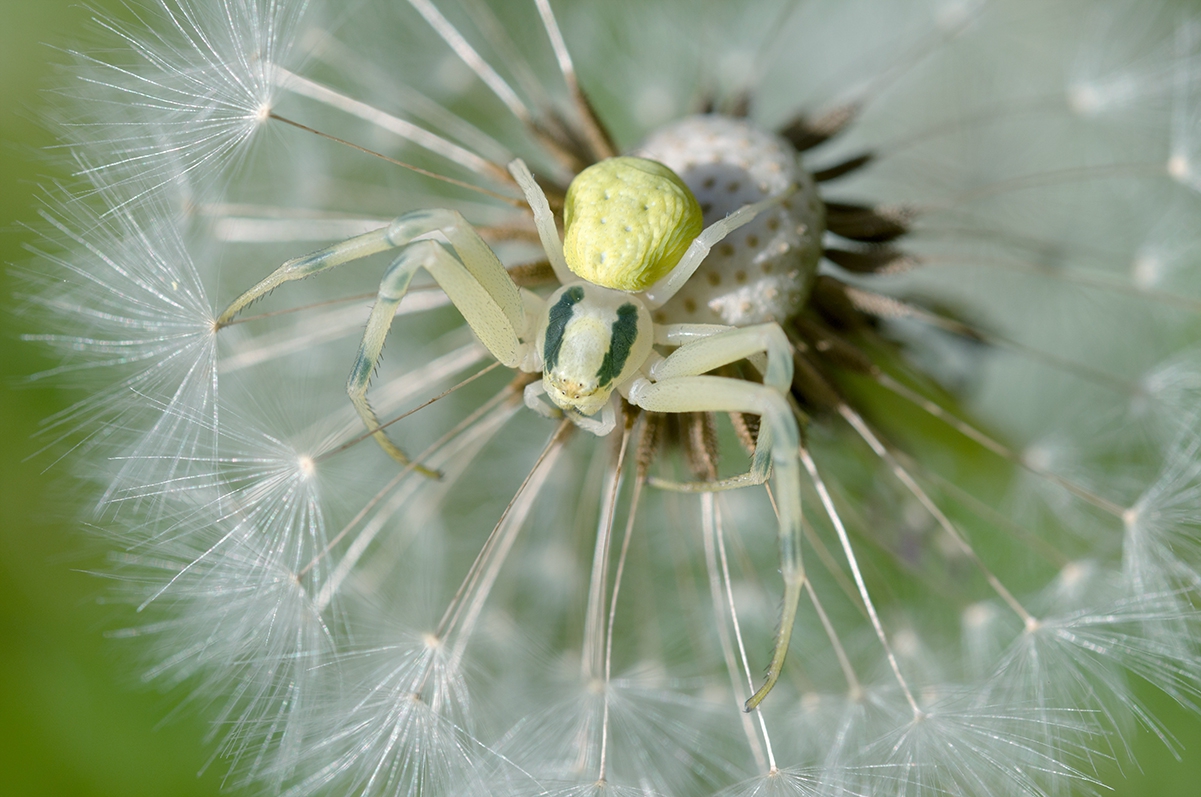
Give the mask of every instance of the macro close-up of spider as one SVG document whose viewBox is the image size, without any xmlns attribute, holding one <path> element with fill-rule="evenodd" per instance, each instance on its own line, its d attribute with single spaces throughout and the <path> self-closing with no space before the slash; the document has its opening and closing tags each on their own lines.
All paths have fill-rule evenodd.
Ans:
<svg viewBox="0 0 1201 797">
<path fill-rule="evenodd" d="M 792 349 L 781 327 L 766 315 L 754 326 L 651 322 L 651 314 L 667 305 L 694 276 L 713 246 L 755 218 L 764 207 L 786 203 L 795 190 L 745 206 L 700 231 L 701 206 L 688 186 L 670 169 L 650 159 L 623 157 L 603 160 L 575 176 L 566 194 L 565 216 L 572 257 L 567 259 L 547 199 L 520 159 L 509 167 L 525 192 L 550 264 L 561 286 L 546 300 L 519 288 L 484 241 L 455 211 L 417 211 L 397 219 L 389 226 L 287 263 L 235 301 L 216 321 L 225 326 L 245 307 L 286 281 L 300 279 L 386 249 L 404 248 L 384 276 L 348 385 L 351 400 L 384 450 L 403 466 L 410 461 L 387 437 L 365 397 L 369 380 L 375 370 L 392 320 L 418 267 L 430 273 L 498 363 L 544 376 L 524 389 L 525 405 L 551 418 L 564 413 L 578 426 L 600 437 L 615 431 L 619 410 L 612 398 L 622 398 L 635 408 L 661 413 L 714 412 L 747 413 L 761 418 L 752 470 L 740 478 L 691 485 L 693 489 L 716 490 L 765 482 L 774 463 L 780 506 L 780 548 L 786 588 L 784 621 L 765 686 L 748 701 L 748 710 L 759 702 L 779 678 L 804 577 L 800 557 L 801 534 L 798 433 L 787 399 L 792 383 Z M 809 284 L 817 262 L 787 244 L 769 238 L 765 251 L 751 251 L 751 263 L 770 253 L 798 284 Z M 700 375 L 751 357 L 765 358 L 761 383 Z M 785 211 L 784 222 L 795 236 L 820 236 L 820 205 L 810 198 L 800 219 Z M 762 133 L 723 118 L 693 120 L 692 126 L 748 136 Z M 413 240 L 438 231 L 451 243 L 452 255 L 435 240 L 414 244 Z M 710 168 L 739 170 L 740 164 L 715 157 L 704 159 Z M 783 320 L 799 313 L 801 305 L 776 301 Z M 652 345 L 675 349 L 666 357 L 653 353 Z M 754 179 L 743 165 L 738 179 Z M 760 295 L 773 288 L 755 285 Z"/>
<path fill-rule="evenodd" d="M 144 663 L 142 680 L 193 707 L 206 723 L 223 788 L 286 795 L 970 795 L 1043 797 L 1123 784 L 1125 762 L 1187 748 L 1201 690 L 1201 348 L 1199 182 L 1201 18 L 1182 4 L 1016 0 L 773 0 L 595 4 L 565 0 L 325 3 L 321 0 L 158 0 L 94 22 L 99 48 L 74 48 L 55 121 L 71 175 L 48 186 L 21 292 L 28 332 L 59 359 L 36 378 L 73 397 L 39 432 L 40 453 L 90 486 L 81 512 L 104 552 L 105 604 L 134 609 L 104 621 Z M 1158 713 L 1185 715 L 1179 740 Z"/>
</svg>

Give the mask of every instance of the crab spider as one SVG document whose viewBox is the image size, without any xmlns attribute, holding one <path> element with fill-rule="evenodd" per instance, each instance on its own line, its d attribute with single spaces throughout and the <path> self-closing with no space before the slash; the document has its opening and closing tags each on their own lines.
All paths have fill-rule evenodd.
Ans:
<svg viewBox="0 0 1201 797">
<path fill-rule="evenodd" d="M 570 184 L 564 208 L 565 241 L 561 241 L 548 201 L 522 160 L 508 166 L 532 209 L 538 234 L 561 287 L 545 299 L 516 285 L 496 255 L 457 211 L 443 209 L 411 211 L 387 226 L 287 262 L 232 303 L 216 320 L 217 329 L 229 324 L 245 307 L 280 286 L 389 249 L 401 250 L 383 276 L 347 386 L 350 399 L 381 448 L 405 466 L 410 460 L 382 429 L 366 394 L 395 313 L 418 268 L 429 272 L 488 350 L 502 365 L 544 375 L 525 389 L 525 404 L 544 415 L 566 414 L 577 426 L 601 437 L 615 429 L 619 397 L 644 410 L 664 413 L 727 412 L 759 415 L 762 422 L 748 473 L 716 482 L 671 484 L 676 489 L 720 490 L 775 480 L 785 598 L 780 629 L 764 684 L 745 704 L 752 711 L 775 685 L 785 659 L 802 584 L 799 431 L 788 400 L 793 368 L 791 347 L 781 327 L 774 321 L 741 328 L 712 324 L 654 324 L 650 316 L 682 288 L 715 244 L 769 206 L 784 201 L 791 191 L 746 206 L 703 229 L 701 208 L 690 190 L 672 170 L 656 161 L 618 156 L 584 169 Z M 762 383 L 704 374 L 749 358 L 762 371 Z M 450 245 L 425 237 L 439 232 Z M 673 350 L 664 357 L 655 346 Z"/>
</svg>

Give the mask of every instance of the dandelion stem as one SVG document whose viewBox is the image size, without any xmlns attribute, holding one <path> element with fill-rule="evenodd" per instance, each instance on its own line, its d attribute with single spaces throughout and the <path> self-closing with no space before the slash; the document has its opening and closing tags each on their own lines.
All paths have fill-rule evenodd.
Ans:
<svg viewBox="0 0 1201 797">
<path fill-rule="evenodd" d="M 727 626 L 726 612 L 730 611 L 723 594 L 723 587 L 718 568 L 716 548 L 716 529 L 720 522 L 713 493 L 702 493 L 701 498 L 702 520 L 702 538 L 711 596 L 717 620 L 716 628 L 727 671 L 737 706 L 742 706 L 747 692 L 743 691 L 739 678 L 740 671 Z M 748 713 L 739 710 L 739 715 L 747 741 L 757 766 L 763 770 L 768 766 L 762 744 Z M 747 662 L 743 655 L 743 667 L 747 676 L 747 688 L 752 692 L 754 687 Z M 738 626 L 735 618 L 732 624 L 737 632 Z M 741 640 L 739 636 L 739 648 L 742 652 Z"/>
<path fill-rule="evenodd" d="M 624 462 L 630 436 L 630 428 L 624 427 L 620 438 L 615 462 L 606 471 L 600 517 L 598 521 L 590 583 L 581 664 L 585 681 L 591 681 L 604 671 L 602 657 L 605 648 L 602 641 L 604 630 L 604 607 L 609 560 L 609 554 L 617 500 L 623 481 Z"/>
<path fill-rule="evenodd" d="M 813 481 L 823 506 L 837 533 L 875 632 L 884 650 L 891 669 L 915 717 L 921 716 L 922 713 L 908 684 L 901 672 L 896 658 L 868 591 L 844 525 L 834 505 L 830 495 L 806 447 L 800 447 L 800 456 Z"/>
<path fill-rule="evenodd" d="M 549 444 L 544 455 L 537 461 L 498 523 L 494 535 L 503 525 L 504 531 L 493 544 L 492 534 L 485 544 L 487 551 L 487 566 L 479 576 L 472 576 L 476 583 L 472 586 L 473 596 L 466 613 L 459 619 L 455 620 L 457 635 L 451 659 L 453 669 L 457 669 L 487 598 L 512 547 L 525 524 L 544 485 L 554 470 L 553 466 L 563 449 L 562 444 L 571 425 L 565 419 Z"/>
<path fill-rule="evenodd" d="M 961 210 L 964 204 L 1007 193 L 1063 184 L 1070 182 L 1081 182 L 1129 177 L 1160 177 L 1168 175 L 1164 163 L 1143 163 L 1107 164 L 1103 166 L 1087 166 L 1045 171 L 998 181 L 948 198 L 943 204 L 920 206 L 914 210 L 924 215 L 936 211 L 950 211 Z"/>
<path fill-rule="evenodd" d="M 551 454 L 559 450 L 572 426 L 570 419 L 564 419 L 558 426 L 547 442 L 520 486 L 507 505 L 469 569 L 467 574 L 445 611 L 435 630 L 435 637 L 444 638 L 454 628 L 462 615 L 463 605 L 462 598 L 479 582 L 481 569 L 491 558 L 498 543 L 498 539 L 509 515 Z"/>
<path fill-rule="evenodd" d="M 823 565 L 826 570 L 839 586 L 848 599 L 866 618 L 866 611 L 853 583 L 848 579 L 845 573 L 838 565 L 833 555 L 807 518 L 802 518 L 802 527 L 806 540 L 813 548 L 818 559 Z"/>
<path fill-rule="evenodd" d="M 396 135 L 477 174 L 505 183 L 509 182 L 501 167 L 425 129 L 334 90 L 326 86 L 282 68 L 277 68 L 273 73 L 276 84 L 285 89 L 342 111 Z M 310 128 L 303 128 L 324 137 L 331 137 Z M 342 141 L 356 149 L 360 148 Z M 280 117 L 280 121 L 291 122 Z M 298 123 L 292 123 L 298 127 L 303 127 Z M 369 154 L 377 154 L 364 149 Z"/>
<path fill-rule="evenodd" d="M 299 572 L 297 576 L 302 576 L 309 572 L 318 561 L 332 550 L 358 522 L 362 520 L 371 509 L 407 475 L 414 469 L 421 460 L 426 459 L 470 424 L 506 396 L 508 392 L 502 391 L 471 414 L 436 441 L 399 472 L 365 504 L 347 524 L 334 536 L 323 550 Z M 344 446 L 314 458 L 314 462 L 320 462 L 331 453 L 343 450 Z"/>
<path fill-rule="evenodd" d="M 314 310 L 345 303 L 370 301 L 377 296 L 377 292 L 369 292 L 337 298 L 309 304 L 251 315 L 241 316 L 233 319 L 223 326 L 228 327 L 285 315 Z"/>
<path fill-rule="evenodd" d="M 723 525 L 720 521 L 720 512 L 713 512 L 714 523 L 712 528 L 721 569 L 721 581 L 725 605 L 729 612 L 741 660 L 743 672 L 747 680 L 748 689 L 755 694 L 754 679 L 750 669 L 734 601 L 731 578 L 725 544 Z M 763 712 L 756 713 L 765 749 L 769 774 L 777 772 L 778 768 Z M 715 494 L 707 493 L 702 497 L 715 503 Z M 750 712 L 743 710 L 741 713 L 745 716 Z"/>
<path fill-rule="evenodd" d="M 387 70 L 364 56 L 358 50 L 328 34 L 322 36 L 313 57 L 345 74 L 355 75 L 359 82 L 376 95 L 395 99 L 395 103 L 416 118 L 443 131 L 482 156 L 495 163 L 507 163 L 514 155 L 493 136 L 467 121 L 424 93 L 401 82 L 402 76 Z"/>
<path fill-rule="evenodd" d="M 1033 348 L 995 332 L 987 331 L 958 319 L 950 318 L 895 298 L 854 287 L 846 287 L 846 294 L 858 310 L 882 318 L 911 318 L 960 336 L 1012 350 L 1037 362 L 1042 362 L 1091 382 L 1102 385 L 1122 395 L 1135 396 L 1139 391 L 1137 386 L 1110 374 L 1052 354 Z"/>
<path fill-rule="evenodd" d="M 421 168 L 369 149 L 349 141 L 315 129 L 311 127 L 272 112 L 270 118 L 318 136 L 325 139 L 361 152 L 429 178 L 495 198 L 518 207 L 523 206 L 521 200 L 463 181 Z M 489 172 L 488 176 L 496 176 Z"/>
<path fill-rule="evenodd" d="M 804 587 L 812 603 L 834 651 L 847 683 L 852 700 L 858 700 L 863 692 L 861 684 L 854 670 L 846 651 L 815 590 L 810 579 L 806 579 Z"/>
<path fill-rule="evenodd" d="M 506 387 L 471 413 L 422 453 L 417 460 L 427 460 L 439 469 L 448 461 L 474 446 L 477 450 L 485 444 L 521 406 L 519 394 L 510 387 Z M 329 580 L 323 587 L 316 603 L 322 608 L 327 605 L 381 530 L 385 527 L 386 519 L 392 517 L 418 487 L 411 481 L 408 490 L 394 497 L 358 534 L 338 564 Z M 369 501 L 373 507 L 394 487 L 389 484 Z M 466 430 L 470 430 L 455 447 L 443 448 Z M 449 477 L 439 484 L 441 489 L 448 489 L 452 481 Z M 348 524 L 339 535 L 344 536 L 354 525 Z"/>
<path fill-rule="evenodd" d="M 594 158 L 600 160 L 618 155 L 612 141 L 592 109 L 578 82 L 571 56 L 548 0 L 535 0 L 538 10 L 551 43 L 559 69 L 565 81 L 583 127 L 582 132 Z"/>
<path fill-rule="evenodd" d="M 1000 512 L 969 492 L 934 471 L 925 469 L 926 478 L 937 483 L 939 489 L 954 496 L 956 500 L 970 507 L 974 513 L 998 527 L 1002 528 L 1025 544 L 1038 549 L 1050 562 L 1054 562 L 1061 568 L 1068 565 L 1072 560 L 1043 537 L 1021 527 L 1006 515 Z M 921 468 L 921 465 L 901 452 L 894 450 L 893 455 L 908 462 L 910 468 Z"/>
<path fill-rule="evenodd" d="M 858 106 L 865 106 L 876 97 L 880 96 L 889 88 L 947 42 L 962 33 L 979 14 L 980 9 L 975 9 L 938 27 L 935 32 L 914 47 L 892 66 L 881 71 L 879 76 L 867 83 L 857 94 L 854 104 Z"/>
<path fill-rule="evenodd" d="M 610 698 L 610 688 L 612 673 L 612 657 L 615 621 L 618 598 L 634 528 L 634 522 L 644 482 L 639 478 L 634 484 L 629 506 L 627 521 L 615 574 L 610 604 L 605 647 L 604 678 L 605 683 L 601 746 L 598 780 L 605 781 L 609 730 Z"/>
<path fill-rule="evenodd" d="M 429 0 L 408 0 L 411 4 L 426 20 L 459 57 L 505 105 L 517 119 L 528 124 L 532 118 L 530 111 L 504 79 L 491 67 Z"/>
<path fill-rule="evenodd" d="M 366 431 L 337 447 L 320 455 L 314 461 L 321 461 L 344 451 L 366 440 L 375 434 L 406 418 L 448 396 L 500 367 L 501 362 L 495 361 L 421 404 Z"/>
<path fill-rule="evenodd" d="M 1102 274 L 1089 273 L 1084 270 L 1044 265 L 1034 262 L 983 257 L 977 254 L 972 254 L 962 258 L 923 256 L 919 261 L 924 264 L 978 265 L 1081 286 L 1144 299 L 1162 304 L 1181 308 L 1194 313 L 1201 313 L 1201 300 L 1188 296 L 1120 281 Z"/>
<path fill-rule="evenodd" d="M 839 408 L 839 412 L 872 449 L 889 467 L 895 476 L 922 505 L 956 544 L 964 554 L 970 558 L 996 592 L 1024 622 L 1028 627 L 1036 623 L 1036 619 L 1030 614 L 985 564 L 976 552 L 946 515 L 920 486 L 912 476 L 891 454 L 862 418 L 843 403 Z"/>
<path fill-rule="evenodd" d="M 1120 519 L 1126 510 L 1113 502 L 1079 484 L 1040 467 L 980 430 L 952 415 L 939 405 L 921 396 L 885 373 L 878 371 L 873 374 L 877 382 L 895 394 L 907 400 L 995 454 L 1019 466 L 1033 474 L 1046 479 L 1068 491 L 1079 498 Z"/>
</svg>

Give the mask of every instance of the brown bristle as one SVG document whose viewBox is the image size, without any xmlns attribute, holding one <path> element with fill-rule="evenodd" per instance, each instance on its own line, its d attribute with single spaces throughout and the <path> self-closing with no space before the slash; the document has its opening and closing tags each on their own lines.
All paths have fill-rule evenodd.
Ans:
<svg viewBox="0 0 1201 797">
<path fill-rule="evenodd" d="M 476 230 L 485 241 L 489 243 L 508 241 L 521 241 L 537 245 L 541 243 L 535 228 L 531 225 L 509 224 L 510 225 L 477 226 Z"/>
<path fill-rule="evenodd" d="M 811 315 L 796 319 L 796 329 L 808 342 L 815 353 L 816 358 L 838 367 L 866 374 L 871 374 L 877 372 L 877 367 L 868 355 L 859 348 L 842 337 L 838 332 L 824 324 L 821 319 Z"/>
<path fill-rule="evenodd" d="M 827 228 L 833 233 L 847 239 L 868 243 L 886 243 L 900 237 L 908 232 L 912 213 L 904 208 L 876 207 L 844 203 L 826 202 Z"/>
<path fill-rule="evenodd" d="M 717 478 L 719 456 L 715 417 L 713 413 L 690 413 L 685 416 L 684 453 L 688 466 L 697 479 L 711 481 Z"/>
<path fill-rule="evenodd" d="M 873 153 L 865 153 L 827 168 L 812 172 L 813 178 L 818 182 L 824 182 L 831 181 L 856 171 L 869 164 L 875 158 Z"/>
<path fill-rule="evenodd" d="M 859 109 L 857 105 L 851 104 L 835 108 L 816 118 L 810 118 L 803 115 L 796 117 L 779 131 L 780 135 L 786 139 L 799 151 L 806 151 L 827 141 L 842 132 L 857 115 Z"/>
<path fill-rule="evenodd" d="M 551 285 L 557 284 L 557 279 L 548 260 L 541 260 L 512 266 L 507 269 L 509 275 L 518 286 L 527 288 Z"/>
<path fill-rule="evenodd" d="M 835 387 L 823 376 L 815 364 L 809 357 L 798 353 L 794 358 L 794 369 L 792 391 L 799 404 L 816 412 L 826 412 L 833 411 L 842 403 L 842 399 Z"/>
<path fill-rule="evenodd" d="M 665 415 L 657 413 L 645 413 L 643 426 L 637 442 L 635 458 L 637 475 L 641 479 L 645 479 L 651 465 L 658 457 L 663 447 L 666 430 Z"/>
<path fill-rule="evenodd" d="M 844 330 L 861 328 L 872 323 L 871 318 L 859 309 L 847 293 L 847 286 L 839 280 L 829 275 L 819 275 L 814 282 L 809 301 L 809 307 L 833 328 Z"/>
<path fill-rule="evenodd" d="M 598 161 L 618 154 L 620 150 L 615 145 L 611 133 L 599 116 L 586 92 L 581 89 L 577 89 L 576 98 L 581 111 L 585 116 L 585 124 L 588 131 L 579 135 L 586 139 L 594 160 Z"/>
<path fill-rule="evenodd" d="M 760 421 L 759 416 L 742 413 L 728 413 L 734 429 L 745 452 L 749 455 L 753 454 L 757 443 Z"/>
<path fill-rule="evenodd" d="M 829 260 L 849 272 L 861 274 L 873 273 L 886 274 L 904 273 L 918 264 L 917 259 L 897 249 L 889 247 L 868 247 L 870 248 L 855 251 L 836 248 L 826 248 L 822 254 Z"/>
<path fill-rule="evenodd" d="M 725 113 L 730 116 L 738 118 L 745 118 L 749 116 L 752 98 L 752 95 L 748 91 L 743 91 L 734 96 L 730 101 L 725 104 Z"/>
</svg>

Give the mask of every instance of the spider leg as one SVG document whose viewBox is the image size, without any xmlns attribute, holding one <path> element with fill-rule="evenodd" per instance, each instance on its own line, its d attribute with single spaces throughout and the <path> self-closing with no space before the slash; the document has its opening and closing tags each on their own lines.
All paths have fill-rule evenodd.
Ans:
<svg viewBox="0 0 1201 797">
<path fill-rule="evenodd" d="M 387 437 L 367 399 L 367 391 L 398 305 L 403 298 L 417 269 L 424 268 L 437 282 L 483 344 L 496 359 L 508 367 L 520 367 L 531 344 L 526 304 L 533 295 L 524 297 L 495 254 L 458 212 L 442 209 L 416 211 L 399 217 L 386 227 L 347 240 L 305 256 L 288 261 L 233 302 L 217 319 L 218 328 L 229 324 L 245 307 L 284 283 L 298 280 L 389 249 L 402 249 L 385 273 L 346 387 L 351 400 L 372 435 L 389 456 L 405 466 L 410 462 L 404 452 Z M 437 231 L 450 243 L 450 247 L 433 240 L 413 240 Z M 425 475 L 436 476 L 434 472 L 418 467 Z"/>
<path fill-rule="evenodd" d="M 698 374 L 744 358 L 750 359 L 764 375 L 764 383 L 786 395 L 792 380 L 791 348 L 779 325 L 771 323 L 742 328 L 695 324 L 664 325 L 656 329 L 657 343 L 685 343 L 681 347 L 650 369 L 653 379 L 691 373 Z M 760 429 L 750 467 L 746 473 L 714 481 L 678 481 L 652 477 L 648 482 L 657 488 L 683 492 L 716 492 L 761 484 L 767 481 L 771 473 L 772 430 L 769 424 Z M 767 354 L 767 367 L 759 365 L 763 354 Z M 708 341 L 703 347 L 695 346 L 701 341 Z"/>
<path fill-rule="evenodd" d="M 795 620 L 798 602 L 805 578 L 800 547 L 802 528 L 800 485 L 799 430 L 787 398 L 792 376 L 791 348 L 781 328 L 775 323 L 726 330 L 683 346 L 651 367 L 650 379 L 638 378 L 628 387 L 628 401 L 648 411 L 680 413 L 698 411 L 743 412 L 760 415 L 762 421 L 755 459 L 770 462 L 779 517 L 778 537 L 784 586 L 783 610 L 779 630 L 764 685 L 746 702 L 746 711 L 753 710 L 773 688 L 781 673 Z M 725 377 L 700 375 L 715 368 L 758 354 L 767 354 L 763 384 Z"/>
<path fill-rule="evenodd" d="M 532 211 L 540 240 L 557 279 L 562 285 L 574 281 L 579 278 L 571 272 L 564 257 L 562 241 L 560 240 L 555 220 L 547 199 L 526 164 L 520 159 L 516 159 L 509 164 L 508 169 L 520 187 Z"/>
<path fill-rule="evenodd" d="M 285 283 L 302 279 L 375 254 L 404 246 L 420 236 L 437 231 L 442 232 L 482 284 L 489 289 L 514 327 L 519 328 L 524 324 L 522 300 L 516 287 L 493 252 L 458 212 L 442 209 L 414 211 L 399 217 L 385 227 L 353 237 L 312 253 L 288 261 L 232 302 L 220 315 L 214 324 L 218 329 L 228 325 L 248 306 Z"/>
<path fill-rule="evenodd" d="M 674 296 L 692 276 L 713 247 L 731 233 L 750 222 L 761 212 L 770 207 L 784 202 L 799 189 L 795 184 L 781 193 L 742 207 L 707 227 L 694 239 L 679 261 L 671 271 L 644 291 L 643 296 L 648 308 L 655 309 L 662 306 Z"/>
<path fill-rule="evenodd" d="M 757 442 L 755 457 L 750 468 L 747 472 L 735 476 L 709 481 L 679 481 L 656 476 L 649 477 L 647 483 L 656 488 L 670 491 L 695 493 L 718 492 L 763 484 L 767 481 L 771 473 L 770 460 L 767 452 L 761 458 L 759 453 L 771 450 L 761 442 Z"/>
</svg>

